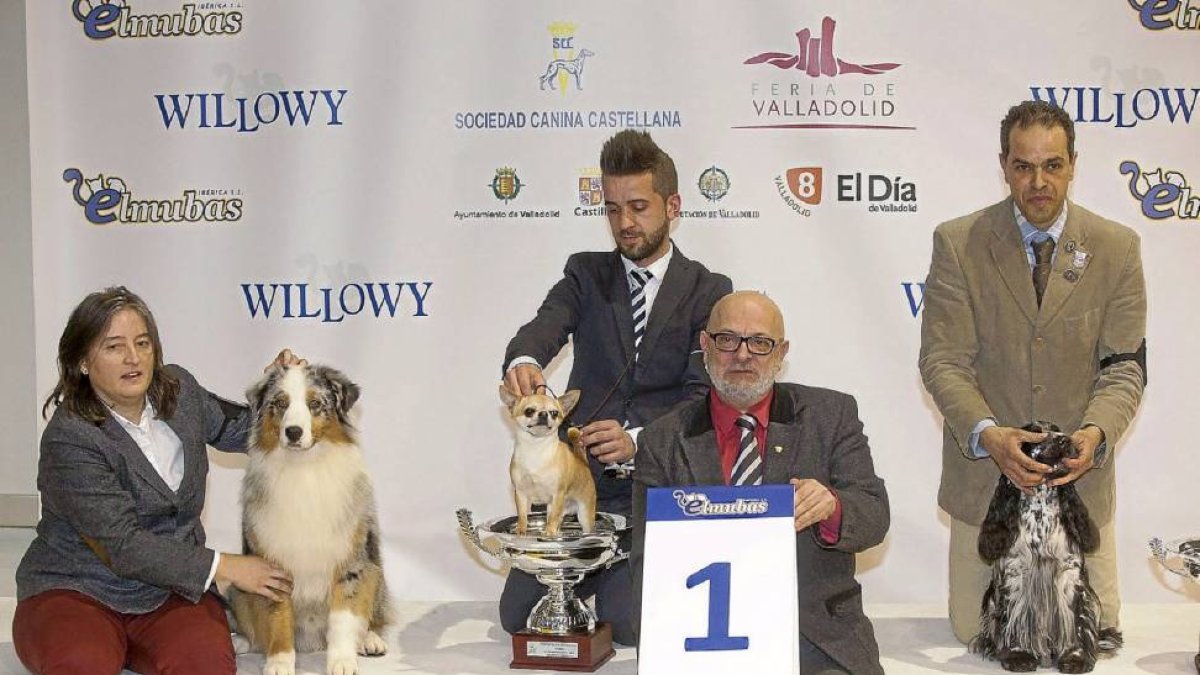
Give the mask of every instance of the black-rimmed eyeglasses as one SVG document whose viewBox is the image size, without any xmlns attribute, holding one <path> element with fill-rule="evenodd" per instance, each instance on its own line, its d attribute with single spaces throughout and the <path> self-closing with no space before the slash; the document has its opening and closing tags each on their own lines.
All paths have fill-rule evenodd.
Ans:
<svg viewBox="0 0 1200 675">
<path fill-rule="evenodd" d="M 764 356 L 769 355 L 778 343 L 775 339 L 761 335 L 741 336 L 731 332 L 719 332 L 713 333 L 704 331 L 715 346 L 717 350 L 725 352 L 737 352 L 744 342 L 750 354 Z"/>
</svg>

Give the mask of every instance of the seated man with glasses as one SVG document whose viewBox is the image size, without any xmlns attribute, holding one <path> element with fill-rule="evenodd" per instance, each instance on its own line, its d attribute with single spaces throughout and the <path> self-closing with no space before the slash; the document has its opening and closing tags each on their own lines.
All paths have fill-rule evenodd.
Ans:
<svg viewBox="0 0 1200 675">
<path fill-rule="evenodd" d="M 647 425 L 639 436 L 633 497 L 634 544 L 632 554 L 635 600 L 641 598 L 647 488 L 675 486 L 793 484 L 799 607 L 799 652 L 801 673 L 883 673 L 871 624 L 862 611 L 861 587 L 855 579 L 855 554 L 881 543 L 891 520 L 884 482 L 876 475 L 854 397 L 836 391 L 775 381 L 789 348 L 780 309 L 764 294 L 743 291 L 729 294 L 716 303 L 701 337 L 704 364 L 713 384 L 708 397 L 686 403 Z"/>
</svg>

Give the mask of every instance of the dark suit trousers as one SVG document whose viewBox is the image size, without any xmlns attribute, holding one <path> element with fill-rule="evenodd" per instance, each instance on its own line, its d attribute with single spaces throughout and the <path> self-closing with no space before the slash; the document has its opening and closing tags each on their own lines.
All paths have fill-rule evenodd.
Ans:
<svg viewBox="0 0 1200 675">
<path fill-rule="evenodd" d="M 623 561 L 608 569 L 602 569 L 587 575 L 574 589 L 576 596 L 584 600 L 594 595 L 597 620 L 612 623 L 614 642 L 629 646 L 635 644 L 632 622 L 633 600 L 631 571 L 627 561 Z M 501 624 L 505 631 L 512 633 L 525 630 L 527 618 L 535 605 L 546 593 L 546 587 L 534 577 L 514 568 L 509 574 L 499 604 Z"/>
<path fill-rule="evenodd" d="M 172 675 L 235 675 L 236 667 L 229 627 L 222 603 L 213 593 L 206 593 L 197 605 L 173 594 L 157 610 L 144 614 L 124 614 L 114 611 L 87 595 L 71 590 L 50 590 L 18 602 L 13 619 L 12 636 L 17 655 L 26 668 L 37 675 L 117 675 L 125 667 L 145 675 L 168 673 Z"/>
</svg>

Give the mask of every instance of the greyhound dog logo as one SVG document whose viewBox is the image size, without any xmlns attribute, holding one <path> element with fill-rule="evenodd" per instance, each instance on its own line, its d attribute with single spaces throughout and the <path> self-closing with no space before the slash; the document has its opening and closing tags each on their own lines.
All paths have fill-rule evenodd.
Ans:
<svg viewBox="0 0 1200 675">
<path fill-rule="evenodd" d="M 564 22 L 555 22 L 548 26 L 552 41 L 553 58 L 547 66 L 543 74 L 539 76 L 540 89 L 558 90 L 565 96 L 569 80 L 573 77 L 576 90 L 582 90 L 582 76 L 585 63 L 588 58 L 595 55 L 594 51 L 584 48 L 576 50 L 574 44 L 576 28 L 575 24 Z"/>
</svg>

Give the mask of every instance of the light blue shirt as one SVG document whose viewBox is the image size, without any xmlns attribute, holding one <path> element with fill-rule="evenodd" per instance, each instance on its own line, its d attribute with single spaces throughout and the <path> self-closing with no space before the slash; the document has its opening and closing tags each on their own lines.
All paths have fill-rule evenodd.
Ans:
<svg viewBox="0 0 1200 675">
<path fill-rule="evenodd" d="M 1024 246 L 1031 272 L 1036 264 L 1036 259 L 1032 244 L 1036 240 L 1040 240 L 1039 233 L 1046 233 L 1055 241 L 1054 255 L 1056 258 L 1059 248 L 1059 243 L 1064 229 L 1067 216 L 1067 206 L 1065 201 L 1061 213 L 1047 230 L 1040 230 L 1027 220 L 1014 203 L 1014 214 L 1021 233 Z"/>
</svg>

